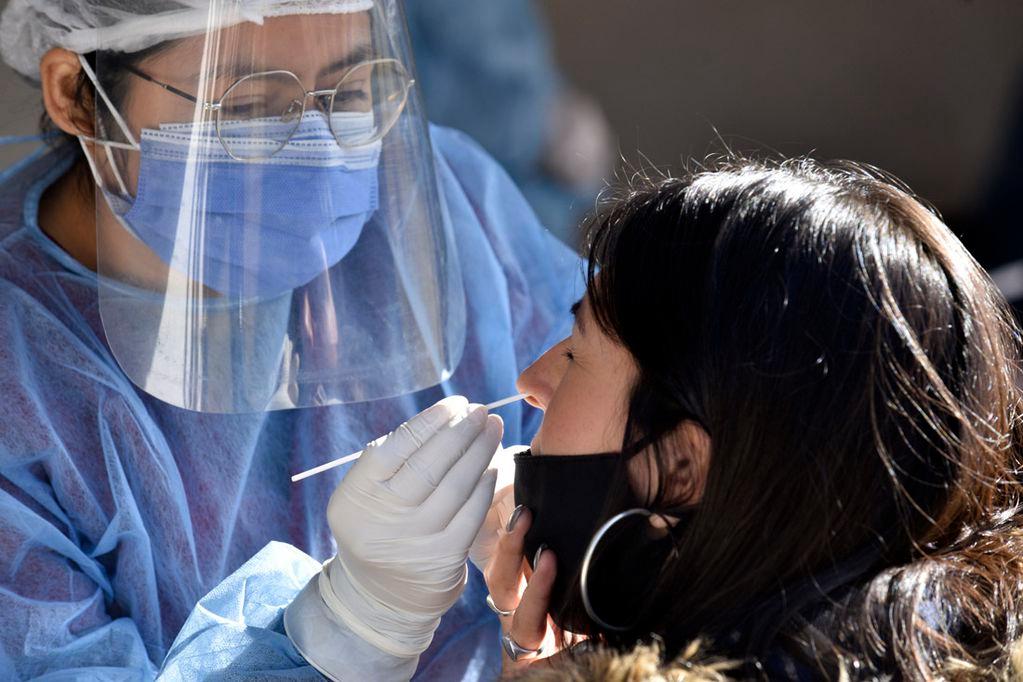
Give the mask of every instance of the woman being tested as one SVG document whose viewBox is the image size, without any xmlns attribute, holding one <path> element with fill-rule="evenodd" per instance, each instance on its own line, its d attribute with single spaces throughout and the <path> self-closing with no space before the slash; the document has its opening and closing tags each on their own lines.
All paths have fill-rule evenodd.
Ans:
<svg viewBox="0 0 1023 682">
<path fill-rule="evenodd" d="M 512 394 L 516 372 L 566 331 L 579 261 L 544 232 L 505 175 L 471 143 L 454 132 L 428 128 L 422 114 L 398 0 L 61 0 L 10 0 L 0 21 L 3 60 L 42 89 L 51 144 L 0 178 L 0 678 L 17 679 L 63 672 L 87 678 L 165 675 L 193 680 L 221 672 L 316 676 L 283 632 L 281 613 L 336 547 L 324 510 L 343 469 L 292 486 L 289 475 L 358 449 L 445 396 L 457 392 L 485 403 Z M 405 428 L 398 464 L 408 461 L 402 493 L 440 500 L 403 532 L 432 537 L 399 555 L 421 580 L 347 594 L 339 574 L 333 582 L 347 604 L 347 620 L 334 619 L 321 599 L 289 610 L 289 628 L 314 630 L 319 640 L 301 645 L 314 661 L 321 648 L 335 656 L 319 667 L 358 679 L 396 677 L 473 678 L 499 667 L 496 618 L 486 609 L 480 574 L 470 573 L 465 598 L 446 616 L 466 583 L 465 551 L 490 503 L 494 478 L 481 476 L 501 437 L 501 420 L 454 398 L 434 409 L 445 452 L 421 452 L 414 426 Z M 536 425 L 518 404 L 500 410 L 509 442 L 529 440 Z M 415 465 L 463 455 L 463 468 L 441 482 Z M 387 633 L 384 653 L 358 633 Z M 372 531 L 358 513 L 344 523 Z M 194 607 L 207 592 L 216 603 Z"/>
<path fill-rule="evenodd" d="M 856 166 L 726 161 L 691 176 L 637 186 L 595 218 L 589 249 L 589 276 L 572 333 L 521 374 L 518 387 L 546 415 L 529 451 L 515 456 L 514 509 L 486 569 L 489 606 L 501 615 L 506 671 L 534 680 L 688 678 L 700 660 L 672 661 L 699 639 L 711 669 L 745 679 L 987 679 L 1018 676 L 1023 578 L 1019 332 L 999 292 L 946 226 L 906 190 Z M 335 492 L 329 515 L 339 520 L 367 499 L 363 481 L 388 462 L 387 443 L 365 455 Z M 627 652 L 640 642 L 661 648 L 664 670 L 648 654 Z M 378 529 L 401 518 L 379 507 Z"/>
<path fill-rule="evenodd" d="M 599 659 L 556 654 L 570 632 L 613 647 L 659 642 L 669 660 L 698 638 L 715 658 L 736 661 L 735 676 L 778 679 L 989 679 L 1017 675 L 1023 582 L 1019 333 L 1000 293 L 947 227 L 905 189 L 860 168 L 797 160 L 778 164 L 730 161 L 689 176 L 634 188 L 593 221 L 587 289 L 572 333 L 520 376 L 519 387 L 546 415 L 529 453 L 516 456 L 515 513 L 486 572 L 492 603 L 501 612 L 508 668 L 528 665 L 526 679 L 556 679 L 567 672 L 601 679 Z"/>
</svg>

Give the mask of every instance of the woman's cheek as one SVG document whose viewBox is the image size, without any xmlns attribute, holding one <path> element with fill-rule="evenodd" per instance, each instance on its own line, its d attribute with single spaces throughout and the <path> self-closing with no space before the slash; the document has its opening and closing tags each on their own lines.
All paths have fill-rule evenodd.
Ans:
<svg viewBox="0 0 1023 682">
<path fill-rule="evenodd" d="M 576 454 L 576 427 L 573 421 L 573 416 L 565 403 L 556 396 L 548 405 L 539 431 L 533 442 L 533 448 L 539 454 Z"/>
<path fill-rule="evenodd" d="M 600 404 L 599 395 L 591 392 L 578 395 L 565 395 L 560 392 L 549 404 L 539 433 L 534 441 L 534 447 L 539 454 L 572 455 L 592 454 L 619 450 L 621 445 L 621 426 L 608 422 L 609 412 Z"/>
</svg>

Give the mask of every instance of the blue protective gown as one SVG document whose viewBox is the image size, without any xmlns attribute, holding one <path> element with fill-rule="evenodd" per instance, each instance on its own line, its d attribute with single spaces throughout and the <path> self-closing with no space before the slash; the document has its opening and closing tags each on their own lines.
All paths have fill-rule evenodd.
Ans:
<svg viewBox="0 0 1023 682">
<path fill-rule="evenodd" d="M 464 135 L 435 127 L 431 132 L 441 190 L 454 226 L 467 299 L 468 331 L 463 359 L 453 377 L 441 386 L 412 395 L 364 404 L 241 415 L 210 415 L 181 410 L 149 397 L 126 380 L 106 346 L 98 312 L 96 278 L 40 232 L 36 219 L 41 194 L 72 162 L 68 152 L 41 152 L 0 177 L 0 679 L 26 678 L 65 671 L 57 677 L 118 678 L 241 676 L 316 677 L 283 635 L 281 612 L 335 548 L 324 515 L 327 499 L 345 471 L 338 469 L 293 486 L 288 475 L 361 447 L 447 394 L 462 394 L 481 402 L 512 394 L 517 373 L 570 329 L 569 305 L 582 294 L 579 260 L 543 229 L 504 172 Z M 421 679 L 489 678 L 499 668 L 498 625 L 486 608 L 481 576 L 474 570 L 464 596 L 443 621 L 416 674 Z M 505 444 L 529 442 L 541 415 L 521 403 L 499 410 L 506 423 Z"/>
</svg>

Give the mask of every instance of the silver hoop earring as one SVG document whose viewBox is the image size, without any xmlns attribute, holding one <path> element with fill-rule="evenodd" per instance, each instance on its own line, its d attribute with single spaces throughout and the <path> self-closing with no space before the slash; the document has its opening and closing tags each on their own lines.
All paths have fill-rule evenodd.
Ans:
<svg viewBox="0 0 1023 682">
<path fill-rule="evenodd" d="M 628 517 L 639 515 L 649 518 L 654 515 L 650 510 L 643 508 L 634 508 L 622 512 L 610 518 L 599 528 L 591 540 L 584 555 L 580 575 L 580 589 L 583 605 L 589 618 L 598 625 L 608 630 L 619 632 L 630 630 L 631 626 L 624 627 L 611 625 L 596 615 L 588 594 L 588 579 L 591 560 L 599 543 L 603 537 L 615 524 Z"/>
</svg>

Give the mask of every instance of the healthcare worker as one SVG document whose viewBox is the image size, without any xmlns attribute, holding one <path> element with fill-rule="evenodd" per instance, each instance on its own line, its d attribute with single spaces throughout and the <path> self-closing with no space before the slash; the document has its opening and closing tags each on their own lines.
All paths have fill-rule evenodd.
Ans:
<svg viewBox="0 0 1023 682">
<path fill-rule="evenodd" d="M 497 671 L 497 627 L 476 569 L 467 577 L 463 558 L 495 484 L 482 470 L 502 435 L 499 420 L 457 398 L 442 401 L 370 448 L 347 481 L 341 468 L 292 486 L 288 475 L 361 448 L 451 393 L 486 402 L 512 394 L 518 370 L 569 330 L 569 305 L 580 293 L 578 260 L 543 230 L 507 176 L 465 136 L 425 124 L 399 0 L 10 0 L 0 22 L 0 45 L 5 62 L 42 88 L 47 114 L 62 136 L 0 177 L 0 677 L 18 679 L 63 672 L 73 677 L 203 678 L 212 674 L 317 676 L 300 651 L 324 673 L 360 679 L 444 679 L 486 677 Z M 521 404 L 502 408 L 505 443 L 528 442 L 538 419 Z M 407 523 L 372 525 L 400 508 Z"/>
</svg>

